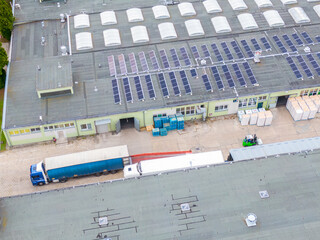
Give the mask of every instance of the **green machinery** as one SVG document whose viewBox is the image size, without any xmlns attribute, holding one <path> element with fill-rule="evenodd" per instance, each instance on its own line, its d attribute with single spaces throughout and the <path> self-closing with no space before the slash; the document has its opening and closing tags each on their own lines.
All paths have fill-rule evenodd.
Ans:
<svg viewBox="0 0 320 240">
<path fill-rule="evenodd" d="M 252 135 L 248 135 L 244 138 L 243 142 L 243 146 L 245 147 L 257 145 L 263 144 L 262 143 L 261 139 L 258 139 L 256 135 L 256 134 Z"/>
</svg>

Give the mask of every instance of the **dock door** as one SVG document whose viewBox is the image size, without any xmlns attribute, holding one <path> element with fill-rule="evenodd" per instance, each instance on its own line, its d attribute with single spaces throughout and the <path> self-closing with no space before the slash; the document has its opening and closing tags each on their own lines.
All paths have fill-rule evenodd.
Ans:
<svg viewBox="0 0 320 240">
<path fill-rule="evenodd" d="M 111 120 L 109 119 L 105 119 L 101 120 L 95 121 L 96 132 L 99 133 L 105 133 L 109 131 L 109 126 L 108 126 L 111 122 Z"/>
<path fill-rule="evenodd" d="M 116 133 L 118 133 L 123 129 L 135 128 L 138 131 L 140 131 L 140 123 L 139 119 L 135 118 L 131 117 L 133 118 L 128 118 L 120 119 L 116 124 Z"/>
</svg>

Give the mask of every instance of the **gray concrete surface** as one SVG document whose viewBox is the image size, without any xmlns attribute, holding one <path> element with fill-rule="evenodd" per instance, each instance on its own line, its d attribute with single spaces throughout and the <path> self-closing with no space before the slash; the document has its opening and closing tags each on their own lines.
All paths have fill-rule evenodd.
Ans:
<svg viewBox="0 0 320 240">
<path fill-rule="evenodd" d="M 17 148 L 0 153 L 0 197 L 15 195 L 61 188 L 90 183 L 101 182 L 111 179 L 122 178 L 124 174 L 121 172 L 111 175 L 97 177 L 93 176 L 75 179 L 71 179 L 65 183 L 54 183 L 41 187 L 33 187 L 29 178 L 29 171 L 30 165 L 41 161 L 46 157 L 55 156 L 70 153 L 100 148 L 127 144 L 130 155 L 142 153 L 192 150 L 203 151 L 218 150 L 222 150 L 225 159 L 227 158 L 229 150 L 233 148 L 241 148 L 244 135 L 256 133 L 258 137 L 262 139 L 264 143 L 269 143 L 320 136 L 320 114 L 313 120 L 294 122 L 285 107 L 281 107 L 273 110 L 274 120 L 271 126 L 264 127 L 250 126 L 241 126 L 238 120 L 235 116 L 208 119 L 205 123 L 199 121 L 186 123 L 184 131 L 180 132 L 174 131 L 170 131 L 167 137 L 152 137 L 151 133 L 146 131 L 138 132 L 134 129 L 127 129 L 116 135 L 112 135 L 111 133 L 70 140 L 68 144 L 62 145 L 57 145 L 52 143 L 42 144 Z"/>
</svg>

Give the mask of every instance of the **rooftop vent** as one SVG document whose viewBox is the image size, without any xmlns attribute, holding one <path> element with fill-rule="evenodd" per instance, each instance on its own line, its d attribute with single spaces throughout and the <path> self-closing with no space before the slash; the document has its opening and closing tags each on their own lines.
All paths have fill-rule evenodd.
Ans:
<svg viewBox="0 0 320 240">
<path fill-rule="evenodd" d="M 99 220 L 99 226 L 108 225 L 108 221 L 107 217 L 100 217 Z"/>
<path fill-rule="evenodd" d="M 258 225 L 256 224 L 257 220 L 257 216 L 253 213 L 249 213 L 246 218 L 245 220 L 248 227 L 252 227 Z"/>
<path fill-rule="evenodd" d="M 62 56 L 64 56 L 68 55 L 67 48 L 66 46 L 62 45 L 60 48 Z"/>
<path fill-rule="evenodd" d="M 65 21 L 65 16 L 62 12 L 60 15 L 60 19 L 61 23 L 64 23 Z"/>
<path fill-rule="evenodd" d="M 190 211 L 190 207 L 189 203 L 184 203 L 180 205 L 180 206 L 182 212 Z"/>
<path fill-rule="evenodd" d="M 267 190 L 262 190 L 264 191 L 259 191 L 259 196 L 260 194 L 261 199 L 269 198 L 269 194 L 268 194 Z"/>
</svg>

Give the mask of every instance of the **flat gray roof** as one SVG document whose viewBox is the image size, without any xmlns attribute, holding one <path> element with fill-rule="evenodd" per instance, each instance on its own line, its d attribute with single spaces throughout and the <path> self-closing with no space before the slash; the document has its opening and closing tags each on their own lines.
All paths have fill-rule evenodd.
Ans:
<svg viewBox="0 0 320 240">
<path fill-rule="evenodd" d="M 223 9 L 222 14 L 207 14 L 201 2 L 193 2 L 197 15 L 192 17 L 200 20 L 205 32 L 205 37 L 189 37 L 183 22 L 191 18 L 181 17 L 177 6 L 168 6 L 171 19 L 155 20 L 151 8 L 159 1 L 133 1 L 117 2 L 105 1 L 107 5 L 102 5 L 103 1 L 81 1 L 69 0 L 66 4 L 62 3 L 59 8 L 53 3 L 40 3 L 30 0 L 21 3 L 21 10 L 16 9 L 17 24 L 14 28 L 12 59 L 10 70 L 5 128 L 35 125 L 39 124 L 39 114 L 43 117 L 43 123 L 48 123 L 109 115 L 183 105 L 208 101 L 231 98 L 319 86 L 320 79 L 317 73 L 305 56 L 303 56 L 315 78 L 308 78 L 296 58 L 297 53 L 291 51 L 287 43 L 283 40 L 282 35 L 287 34 L 296 45 L 291 35 L 296 31 L 302 40 L 301 32 L 307 32 L 313 40 L 315 44 L 307 44 L 304 39 L 304 46 L 297 46 L 299 54 L 306 55 L 304 48 L 308 45 L 315 59 L 320 63 L 320 58 L 315 54 L 320 52 L 320 45 L 315 38 L 318 34 L 320 19 L 312 8 L 317 3 L 299 2 L 299 6 L 303 7 L 311 20 L 311 24 L 300 26 L 296 25 L 284 6 L 278 1 L 274 2 L 274 9 L 278 10 L 287 26 L 279 29 L 271 29 L 253 0 L 246 1 L 249 9 L 241 12 L 233 11 L 228 3 L 219 2 Z M 73 96 L 66 96 L 43 100 L 37 98 L 35 86 L 35 71 L 38 65 L 42 66 L 58 64 L 62 57 L 66 61 L 71 62 L 74 92 Z M 161 49 L 166 50 L 171 69 L 164 70 L 170 97 L 164 99 L 156 71 L 152 70 L 152 65 L 147 52 L 154 50 L 161 68 L 163 69 L 159 53 Z M 114 104 L 111 80 L 107 57 L 112 55 L 115 57 L 119 83 L 121 101 L 122 105 Z M 118 61 L 119 54 L 124 54 L 126 61 L 133 99 L 133 103 L 126 103 L 124 88 Z M 133 77 L 137 75 L 131 73 L 128 54 L 134 52 L 141 80 L 145 101 L 139 101 Z M 276 34 L 280 37 L 299 69 L 304 80 L 297 79 L 286 60 L 287 54 L 282 54 L 272 37 Z M 122 42 L 122 46 L 105 48 L 102 31 L 111 28 L 119 28 Z M 90 31 L 93 37 L 93 50 L 76 51 L 75 33 Z M 156 24 L 168 21 L 174 23 L 178 36 L 176 40 L 162 41 Z M 216 34 L 209 18 L 218 15 L 226 16 L 233 31 L 229 34 Z M 251 41 L 255 37 L 263 50 L 261 64 L 254 64 L 242 45 L 240 40 L 246 40 L 253 52 L 255 50 Z M 243 31 L 236 17 L 239 13 L 251 12 L 259 25 L 259 29 L 250 31 Z M 143 44 L 133 44 L 130 30 L 131 26 L 144 25 L 148 30 L 150 42 Z M 60 49 L 62 45 L 69 47 L 68 28 L 66 23 L 60 23 L 59 16 L 61 12 L 71 14 L 70 21 L 70 36 L 72 56 L 61 57 Z M 145 20 L 140 23 L 128 23 L 125 10 L 133 6 L 142 8 Z M 197 45 L 201 58 L 205 58 L 200 47 L 204 44 L 208 46 L 212 61 L 207 57 L 207 64 L 202 66 L 192 57 L 191 47 Z M 116 10 L 118 25 L 101 26 L 99 13 L 106 10 Z M 84 29 L 74 29 L 73 16 L 82 12 L 89 13 L 91 26 Z M 183 61 L 180 51 L 180 47 L 185 47 L 191 60 L 192 68 L 196 67 L 199 78 L 192 78 L 188 67 Z M 211 66 L 217 66 L 225 87 L 223 91 L 218 89 L 217 85 L 210 69 Z M 155 100 L 149 98 L 145 78 L 145 74 L 151 74 L 156 96 Z M 187 95 L 178 71 L 185 69 L 192 91 L 192 95 Z M 222 69 L 223 64 L 227 64 L 234 79 L 236 91 L 229 86 Z M 248 62 L 260 86 L 252 85 L 242 64 Z M 241 86 L 232 67 L 232 63 L 238 63 L 246 82 L 246 87 Z M 175 71 L 181 96 L 175 96 L 168 72 Z M 150 71 L 142 72 L 141 65 L 137 54 L 141 51 L 145 52 Z M 176 48 L 182 68 L 175 68 L 169 49 Z M 208 74 L 214 92 L 207 92 L 201 77 L 204 72 Z M 211 48 L 211 43 L 216 43 L 225 61 L 219 63 Z M 225 41 L 236 61 L 229 61 L 220 44 Z M 237 42 L 245 58 L 240 60 L 231 45 L 232 40 Z M 259 38 L 266 37 L 271 44 L 272 50 L 267 52 Z M 45 45 L 41 47 L 41 39 L 43 35 L 46 40 Z M 37 10 L 38 14 L 33 13 Z"/>
<path fill-rule="evenodd" d="M 286 240 L 317 239 L 320 233 L 320 207 L 319 203 L 320 193 L 320 151 L 306 154 L 302 154 L 259 160 L 239 162 L 194 170 L 146 177 L 138 179 L 121 180 L 93 185 L 0 199 L 0 212 L 5 223 L 0 232 L 0 237 L 7 240 L 20 239 L 102 239 L 107 236 L 113 240 L 134 239 L 140 240 L 145 239 L 165 240 L 174 239 L 211 239 L 281 239 Z M 252 212 L 258 216 L 257 227 L 248 228 L 244 220 L 247 214 Z M 107 217 L 110 225 L 99 227 L 98 222 L 100 217 Z M 180 207 L 181 203 L 188 203 L 192 210 L 182 213 Z M 259 192 L 267 189 L 270 198 L 261 199 Z"/>
</svg>

